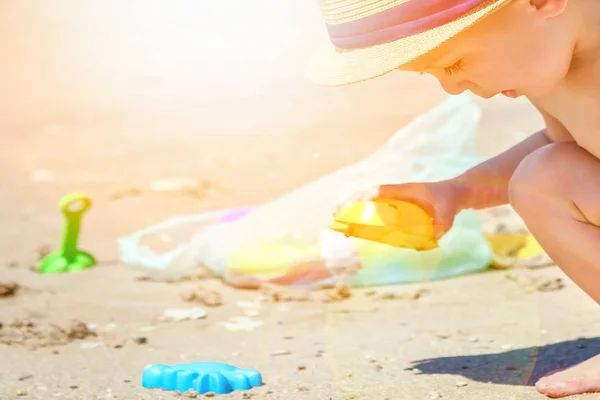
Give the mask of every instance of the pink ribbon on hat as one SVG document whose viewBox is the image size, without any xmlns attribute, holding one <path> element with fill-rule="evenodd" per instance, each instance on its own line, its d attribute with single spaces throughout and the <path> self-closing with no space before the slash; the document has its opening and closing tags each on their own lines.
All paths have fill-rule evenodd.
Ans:
<svg viewBox="0 0 600 400">
<path fill-rule="evenodd" d="M 409 1 L 370 16 L 365 17 L 358 20 L 337 24 L 328 24 L 327 26 L 331 42 L 338 48 L 348 50 L 368 47 L 391 42 L 411 36 L 444 25 L 464 16 L 483 3 L 490 0 L 409 0 Z"/>
</svg>

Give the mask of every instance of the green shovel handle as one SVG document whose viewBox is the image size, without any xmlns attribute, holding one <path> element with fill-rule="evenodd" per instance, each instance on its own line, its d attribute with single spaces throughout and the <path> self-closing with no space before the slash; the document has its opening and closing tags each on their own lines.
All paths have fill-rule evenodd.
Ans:
<svg viewBox="0 0 600 400">
<path fill-rule="evenodd" d="M 78 252 L 77 248 L 82 216 L 92 205 L 91 199 L 82 193 L 72 193 L 65 196 L 60 200 L 59 205 L 61 211 L 65 217 L 65 226 L 63 234 L 62 247 L 62 253 L 64 258 L 69 262 L 73 262 Z"/>
</svg>

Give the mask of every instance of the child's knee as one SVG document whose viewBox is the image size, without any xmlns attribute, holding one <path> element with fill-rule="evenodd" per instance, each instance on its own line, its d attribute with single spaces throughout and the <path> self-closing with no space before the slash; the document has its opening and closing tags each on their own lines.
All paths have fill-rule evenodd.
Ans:
<svg viewBox="0 0 600 400">
<path fill-rule="evenodd" d="M 542 147 L 529 155 L 522 161 L 514 173 L 509 184 L 509 201 L 513 207 L 521 216 L 531 210 L 540 212 L 541 201 L 551 200 L 562 195 L 565 184 L 569 184 L 569 172 L 572 166 L 571 162 L 577 157 L 580 150 L 575 143 L 554 143 Z"/>
</svg>

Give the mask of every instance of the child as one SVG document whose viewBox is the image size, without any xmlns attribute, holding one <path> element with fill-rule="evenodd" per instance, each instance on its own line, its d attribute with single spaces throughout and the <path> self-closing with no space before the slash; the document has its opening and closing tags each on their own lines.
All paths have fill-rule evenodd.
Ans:
<svg viewBox="0 0 600 400">
<path fill-rule="evenodd" d="M 320 0 L 332 44 L 311 67 L 313 78 L 319 84 L 346 84 L 372 78 L 399 68 L 434 75 L 447 93 L 457 94 L 467 90 L 485 98 L 500 94 L 513 98 L 525 95 L 545 118 L 546 128 L 501 154 L 448 181 L 384 185 L 361 195 L 367 199 L 399 199 L 414 202 L 433 214 L 438 238 L 451 227 L 455 214 L 464 209 L 481 209 L 510 203 L 523 219 L 532 233 L 555 262 L 596 302 L 600 302 L 600 264 L 597 251 L 600 246 L 600 0 Z M 579 365 L 541 379 L 536 386 L 540 392 L 551 397 L 563 397 L 583 393 L 600 392 L 600 355 Z"/>
</svg>

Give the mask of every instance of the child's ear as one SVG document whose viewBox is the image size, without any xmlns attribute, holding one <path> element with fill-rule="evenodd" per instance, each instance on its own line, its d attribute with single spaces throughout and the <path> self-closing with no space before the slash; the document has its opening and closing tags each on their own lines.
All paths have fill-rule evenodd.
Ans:
<svg viewBox="0 0 600 400">
<path fill-rule="evenodd" d="M 536 12 L 540 13 L 545 18 L 550 18 L 555 17 L 561 14 L 565 9 L 569 1 L 570 0 L 529 0 L 531 6 L 535 8 Z"/>
</svg>

